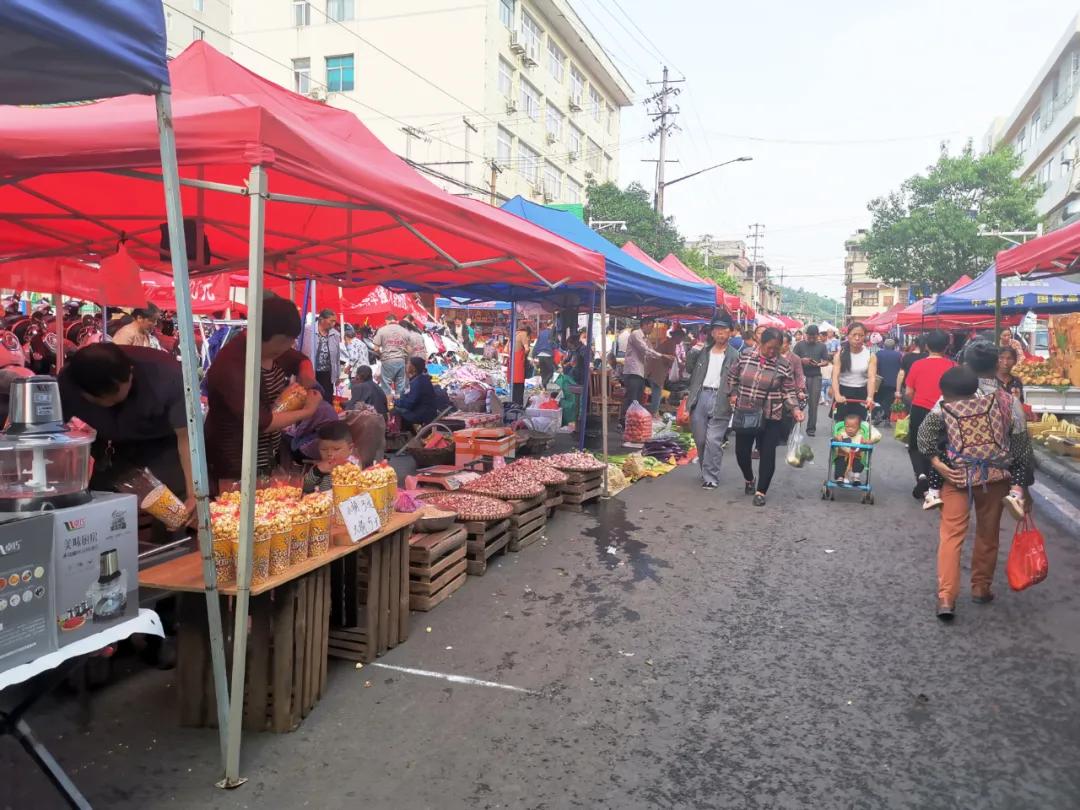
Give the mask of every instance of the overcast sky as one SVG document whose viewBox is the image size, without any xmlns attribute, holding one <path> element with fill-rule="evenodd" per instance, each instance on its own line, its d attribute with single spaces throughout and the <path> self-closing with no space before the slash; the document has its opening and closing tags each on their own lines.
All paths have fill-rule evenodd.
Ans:
<svg viewBox="0 0 1080 810">
<path fill-rule="evenodd" d="M 785 283 L 838 297 L 842 296 L 843 242 L 855 229 L 870 224 L 866 204 L 934 161 L 942 139 L 957 149 L 971 136 L 979 147 L 994 117 L 1010 114 L 1078 10 L 1080 3 L 1053 0 L 855 0 L 735 2 L 710 0 L 571 0 L 581 16 L 611 53 L 641 101 L 651 92 L 644 80 L 659 79 L 663 56 L 674 75 L 688 78 L 679 102 L 681 131 L 671 140 L 670 178 L 743 154 L 755 160 L 726 167 L 669 188 L 665 207 L 685 235 L 744 238 L 752 222 L 765 224 L 764 259 L 776 270 L 785 267 Z M 655 166 L 639 160 L 656 157 L 657 143 L 637 140 L 652 127 L 640 102 L 622 114 L 621 183 L 639 180 L 652 191 Z"/>
</svg>

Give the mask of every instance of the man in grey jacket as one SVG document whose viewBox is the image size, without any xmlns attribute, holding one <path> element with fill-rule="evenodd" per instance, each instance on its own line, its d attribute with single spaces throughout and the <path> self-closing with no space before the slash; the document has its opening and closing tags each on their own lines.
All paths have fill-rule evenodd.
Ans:
<svg viewBox="0 0 1080 810">
<path fill-rule="evenodd" d="M 727 381 L 729 371 L 739 361 L 740 352 L 729 344 L 733 325 L 727 313 L 721 313 L 712 322 L 705 347 L 694 356 L 690 374 L 687 404 L 691 414 L 691 425 L 701 472 L 703 489 L 717 489 L 723 452 L 724 437 L 731 414 L 730 387 Z"/>
<path fill-rule="evenodd" d="M 315 373 L 316 381 L 322 386 L 326 400 L 331 402 L 341 370 L 340 359 L 340 334 L 335 327 L 337 320 L 335 313 L 329 309 L 323 309 L 314 323 L 303 334 L 301 351 L 311 360 Z"/>
</svg>

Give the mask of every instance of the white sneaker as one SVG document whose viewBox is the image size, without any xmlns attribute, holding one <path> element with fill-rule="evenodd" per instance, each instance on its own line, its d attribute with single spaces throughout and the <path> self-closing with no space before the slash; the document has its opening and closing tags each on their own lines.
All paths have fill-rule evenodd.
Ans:
<svg viewBox="0 0 1080 810">
<path fill-rule="evenodd" d="M 1015 519 L 1022 520 L 1025 515 L 1025 502 L 1023 497 L 1020 493 L 1010 492 L 1003 500 L 1006 507 Z"/>
<path fill-rule="evenodd" d="M 923 502 L 923 510 L 930 510 L 936 508 L 941 507 L 943 502 L 938 494 L 932 491 L 928 491 L 924 497 Z"/>
</svg>

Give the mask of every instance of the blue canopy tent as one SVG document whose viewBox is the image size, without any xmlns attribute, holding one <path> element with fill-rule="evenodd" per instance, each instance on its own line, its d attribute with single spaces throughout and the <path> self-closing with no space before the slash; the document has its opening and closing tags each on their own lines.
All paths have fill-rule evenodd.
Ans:
<svg viewBox="0 0 1080 810">
<path fill-rule="evenodd" d="M 171 245 L 186 245 L 179 190 L 180 185 L 172 126 L 166 49 L 167 35 L 161 0 L 3 0 L 0 4 L 0 105 L 37 105 L 87 101 L 129 94 L 153 95 L 156 106 L 169 239 Z M 210 532 L 208 481 L 198 387 L 198 368 L 186 250 L 171 251 L 180 336 L 194 485 L 210 632 L 219 729 L 226 779 L 238 784 L 239 737 L 243 690 L 243 665 L 234 668 L 234 683 L 240 684 L 230 718 L 220 611 Z M 38 745 L 35 759 L 73 806 L 90 806 L 47 752 Z M 225 752 L 233 753 L 234 768 L 229 769 Z"/>
<path fill-rule="evenodd" d="M 1061 277 L 1028 278 L 1017 276 L 1001 278 L 1000 296 L 1002 312 L 1008 314 L 1024 313 L 1028 311 L 1044 314 L 1080 311 L 1080 283 Z M 995 264 L 991 264 L 987 269 L 967 285 L 951 292 L 939 295 L 928 311 L 932 314 L 994 314 L 995 308 L 997 271 Z"/>
</svg>

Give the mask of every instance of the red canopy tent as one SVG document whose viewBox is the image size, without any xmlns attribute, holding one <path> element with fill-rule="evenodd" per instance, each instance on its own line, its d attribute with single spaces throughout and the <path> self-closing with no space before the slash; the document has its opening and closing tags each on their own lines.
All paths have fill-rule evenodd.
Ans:
<svg viewBox="0 0 1080 810">
<path fill-rule="evenodd" d="M 665 269 L 681 278 L 699 283 L 715 284 L 710 280 L 704 279 L 687 266 L 674 253 L 670 253 L 658 263 Z M 743 302 L 740 297 L 722 290 L 719 285 L 715 285 L 717 289 L 717 303 L 728 311 L 732 315 L 743 313 L 753 319 L 753 310 Z"/>
<path fill-rule="evenodd" d="M 712 282 L 698 276 L 691 270 L 683 265 L 677 270 L 658 262 L 632 241 L 628 240 L 620 249 L 653 270 L 664 275 L 693 283 L 713 286 L 716 291 L 716 306 L 723 306 L 723 292 Z M 687 313 L 686 317 L 690 319 L 697 318 L 695 314 Z"/>
<path fill-rule="evenodd" d="M 102 260 L 100 269 L 79 260 L 66 257 L 33 258 L 0 263 L 0 287 L 13 290 L 55 294 L 103 304 L 109 306 L 141 306 L 146 304 L 146 295 L 140 283 L 138 267 L 122 252 Z"/>
<path fill-rule="evenodd" d="M 189 285 L 192 302 L 192 312 L 197 315 L 208 315 L 226 310 L 236 305 L 230 300 L 231 289 L 228 274 L 215 275 L 191 279 Z M 143 270 L 140 276 L 145 301 L 152 303 L 164 310 L 176 310 L 177 306 L 172 276 L 153 271 Z"/>
<path fill-rule="evenodd" d="M 785 329 L 790 330 L 799 330 L 803 328 L 804 324 L 803 322 L 797 319 L 782 314 L 776 317 L 782 322 Z"/>
<path fill-rule="evenodd" d="M 1080 272 L 1080 222 L 1077 222 L 998 253 L 995 260 L 997 276 L 1029 275 L 1033 274 L 1037 276 L 1068 274 Z"/>
<path fill-rule="evenodd" d="M 979 316 L 938 315 L 925 311 L 933 302 L 935 297 L 926 297 L 901 308 L 895 315 L 894 325 L 907 328 L 916 327 L 927 329 L 946 328 L 961 328 L 972 325 L 977 325 L 986 319 Z M 965 273 L 944 291 L 948 293 L 970 284 L 972 279 Z M 972 323 L 965 323 L 965 319 L 974 319 Z M 993 323 L 992 317 L 989 323 Z"/>
<path fill-rule="evenodd" d="M 195 215 L 196 237 L 188 248 L 194 275 L 245 267 L 249 259 L 249 176 L 253 166 L 261 167 L 269 188 L 263 198 L 289 204 L 270 206 L 265 217 L 263 254 L 268 272 L 294 276 L 328 275 L 340 284 L 362 286 L 389 281 L 426 288 L 490 283 L 494 299 L 501 287 L 548 290 L 559 284 L 599 285 L 605 278 L 601 257 L 496 208 L 450 195 L 427 181 L 380 143 L 353 114 L 301 97 L 244 69 L 203 42 L 196 42 L 170 63 L 178 160 L 182 174 L 184 211 Z M 144 268 L 165 259 L 159 225 L 166 219 L 159 186 L 158 138 L 153 100 L 130 95 L 73 108 L 4 108 L 0 123 L 0 174 L 10 180 L 0 187 L 0 219 L 4 224 L 3 256 L 73 256 L 96 258 L 112 251 L 119 236 L 126 236 L 129 250 Z M 210 241 L 210 256 L 203 255 L 202 234 Z"/>
<path fill-rule="evenodd" d="M 903 311 L 908 305 L 902 302 L 894 305 L 885 311 L 871 316 L 862 321 L 863 325 L 870 331 L 875 332 L 886 332 L 895 327 L 899 313 Z"/>
</svg>

